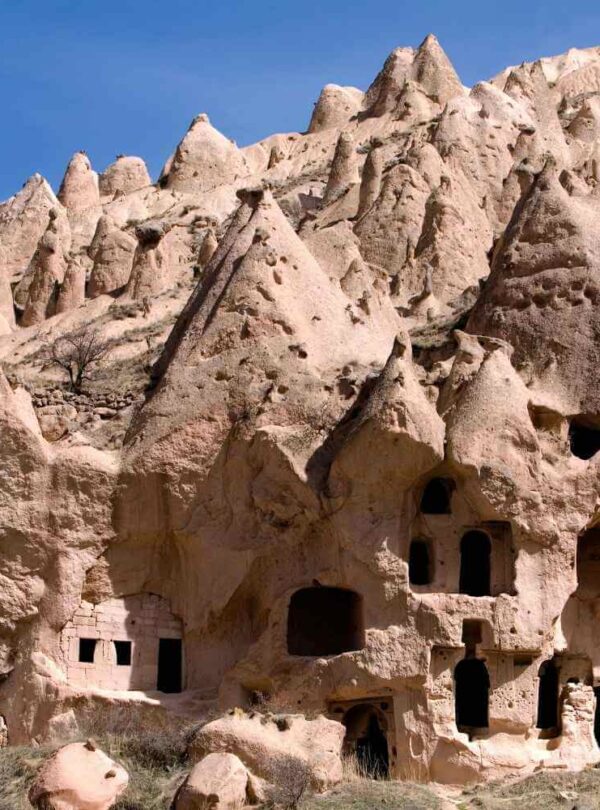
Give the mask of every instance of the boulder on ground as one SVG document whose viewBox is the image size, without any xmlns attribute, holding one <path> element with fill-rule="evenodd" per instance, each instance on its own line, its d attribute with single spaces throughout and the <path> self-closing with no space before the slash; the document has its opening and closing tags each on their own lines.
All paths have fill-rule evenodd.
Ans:
<svg viewBox="0 0 600 810">
<path fill-rule="evenodd" d="M 322 716 L 309 720 L 300 715 L 284 715 L 272 716 L 235 711 L 202 727 L 191 742 L 189 753 L 194 761 L 198 761 L 210 753 L 225 752 L 235 754 L 254 775 L 273 783 L 279 782 L 279 773 L 287 773 L 293 765 L 306 771 L 310 786 L 316 790 L 323 790 L 339 782 L 342 777 L 342 746 L 345 730 L 342 724 Z"/>
<path fill-rule="evenodd" d="M 31 804 L 41 810 L 108 810 L 127 787 L 129 777 L 125 769 L 112 760 L 91 741 L 68 744 L 61 748 L 44 763 L 29 791 L 28 797 Z"/>
<path fill-rule="evenodd" d="M 242 761 L 235 754 L 225 753 L 213 753 L 208 755 L 194 766 L 178 793 L 175 802 L 175 810 L 205 810 L 209 808 L 217 810 L 235 810 L 242 807 L 246 802 L 246 797 L 248 782 L 248 772 Z"/>
</svg>

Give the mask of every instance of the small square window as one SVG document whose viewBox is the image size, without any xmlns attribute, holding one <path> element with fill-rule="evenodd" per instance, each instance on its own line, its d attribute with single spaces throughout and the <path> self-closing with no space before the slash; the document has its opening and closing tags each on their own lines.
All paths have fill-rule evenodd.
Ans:
<svg viewBox="0 0 600 810">
<path fill-rule="evenodd" d="M 86 663 L 94 663 L 94 655 L 97 641 L 96 639 L 80 638 L 79 641 L 79 662 Z"/>
<path fill-rule="evenodd" d="M 116 652 L 117 666 L 131 666 L 131 655 L 132 645 L 131 641 L 114 641 L 114 644 Z"/>
</svg>

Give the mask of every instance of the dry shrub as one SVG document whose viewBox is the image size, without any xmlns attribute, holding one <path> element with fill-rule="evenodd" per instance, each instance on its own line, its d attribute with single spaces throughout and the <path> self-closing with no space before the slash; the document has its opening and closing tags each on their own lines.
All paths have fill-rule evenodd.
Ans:
<svg viewBox="0 0 600 810">
<path fill-rule="evenodd" d="M 291 757 L 286 757 L 278 760 L 273 765 L 269 778 L 270 785 L 266 789 L 266 806 L 283 810 L 297 810 L 302 800 L 306 798 L 311 792 L 311 770 L 308 764 L 297 758 Z"/>
</svg>

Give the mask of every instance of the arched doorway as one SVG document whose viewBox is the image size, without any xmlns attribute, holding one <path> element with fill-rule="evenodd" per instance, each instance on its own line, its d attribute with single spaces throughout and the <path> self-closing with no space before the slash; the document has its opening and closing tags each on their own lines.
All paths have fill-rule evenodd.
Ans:
<svg viewBox="0 0 600 810">
<path fill-rule="evenodd" d="M 365 643 L 362 609 L 362 598 L 355 592 L 341 588 L 318 586 L 299 590 L 291 596 L 288 613 L 287 640 L 288 651 L 291 655 L 310 656 L 329 656 L 362 649 Z"/>
<path fill-rule="evenodd" d="M 545 732 L 544 736 L 549 737 L 559 735 L 559 670 L 556 660 L 552 658 L 542 663 L 539 669 L 538 703 L 536 727 Z"/>
<path fill-rule="evenodd" d="M 387 736 L 387 724 L 384 714 L 377 709 L 373 704 L 366 703 L 356 705 L 349 709 L 345 714 L 342 722 L 346 728 L 346 735 L 344 743 L 346 753 L 353 753 L 356 757 L 359 772 L 366 777 L 374 779 L 383 779 L 389 776 L 389 756 Z"/>
<path fill-rule="evenodd" d="M 491 545 L 490 538 L 485 532 L 474 530 L 466 533 L 461 540 L 460 549 L 460 565 L 459 592 L 473 596 L 478 597 L 491 595 Z"/>
<path fill-rule="evenodd" d="M 428 482 L 423 491 L 420 503 L 420 511 L 424 514 L 451 514 L 451 497 L 455 487 L 454 481 L 449 478 L 433 478 Z"/>
<path fill-rule="evenodd" d="M 488 714 L 489 704 L 489 692 L 490 684 L 488 671 L 484 661 L 473 657 L 462 659 L 454 669 L 455 687 L 455 720 L 459 731 L 471 733 L 475 730 L 487 728 L 489 724 Z"/>
</svg>

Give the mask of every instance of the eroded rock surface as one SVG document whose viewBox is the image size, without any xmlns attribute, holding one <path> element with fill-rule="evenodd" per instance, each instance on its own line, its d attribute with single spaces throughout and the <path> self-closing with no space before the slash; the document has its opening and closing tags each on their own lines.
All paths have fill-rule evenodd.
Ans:
<svg viewBox="0 0 600 810">
<path fill-rule="evenodd" d="M 210 757 L 218 756 L 236 795 L 214 792 L 225 806 L 269 782 L 274 761 L 302 763 L 319 790 L 341 777 L 340 755 L 354 755 L 369 775 L 463 784 L 551 768 L 581 769 L 599 760 L 600 627 L 600 476 L 600 323 L 600 49 L 579 50 L 521 65 L 465 89 L 438 41 L 430 35 L 418 48 L 396 48 L 366 91 L 327 84 L 316 104 L 307 133 L 276 134 L 242 149 L 198 115 L 153 185 L 141 158 L 120 157 L 98 177 L 84 152 L 73 156 L 57 198 L 39 174 L 0 207 L 0 458 L 0 737 L 12 744 L 47 741 L 116 703 L 156 727 L 218 711 L 224 716 L 200 729 L 192 747 L 200 761 L 188 783 L 192 802 L 212 791 Z M 95 333 L 104 348 L 74 391 L 52 352 L 59 338 Z"/>
</svg>

